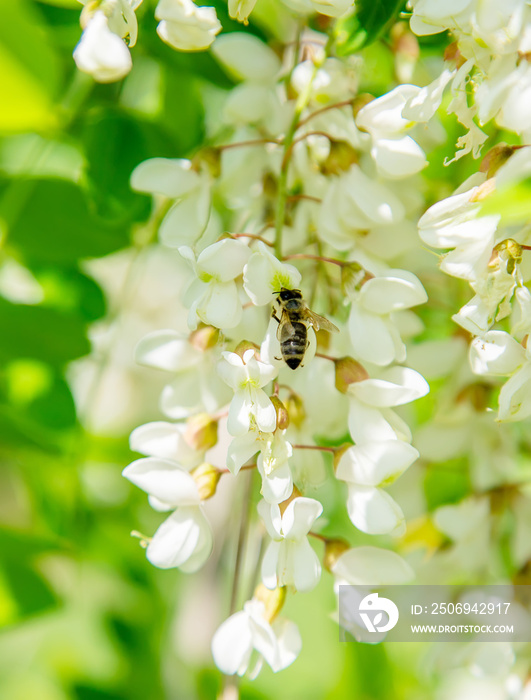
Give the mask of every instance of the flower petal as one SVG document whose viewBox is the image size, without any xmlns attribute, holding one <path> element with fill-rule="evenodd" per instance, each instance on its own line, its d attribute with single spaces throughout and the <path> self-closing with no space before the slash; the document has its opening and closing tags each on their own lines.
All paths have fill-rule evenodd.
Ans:
<svg viewBox="0 0 531 700">
<path fill-rule="evenodd" d="M 147 193 L 164 195 L 169 198 L 182 197 L 199 186 L 200 180 L 199 175 L 191 169 L 192 161 L 185 159 L 151 158 L 140 163 L 133 171 L 131 177 L 131 186 L 134 190 Z"/>
<path fill-rule="evenodd" d="M 293 583 L 297 591 L 302 592 L 306 592 L 311 590 L 318 584 L 321 574 L 321 567 L 318 556 L 306 538 L 299 541 L 291 543 L 290 553 L 292 557 L 293 577 Z"/>
<path fill-rule="evenodd" d="M 243 675 L 249 664 L 253 648 L 249 617 L 243 610 L 232 615 L 222 623 L 215 633 L 212 640 L 212 654 L 216 665 L 224 674 L 231 675 L 236 674 Z"/>
<path fill-rule="evenodd" d="M 337 478 L 345 481 L 368 486 L 379 486 L 389 483 L 405 471 L 419 456 L 418 451 L 409 444 L 400 440 L 388 440 L 356 445 L 350 448 L 342 455 L 336 471 Z"/>
<path fill-rule="evenodd" d="M 187 337 L 171 330 L 154 331 L 146 336 L 135 347 L 135 359 L 138 364 L 174 372 L 179 372 L 192 366 L 200 360 L 200 354 L 188 341 Z"/>
<path fill-rule="evenodd" d="M 147 493 L 164 502 L 175 506 L 182 505 L 196 505 L 200 503 L 199 493 L 193 477 L 177 463 L 170 460 L 152 457 L 138 459 L 131 463 L 123 470 L 122 475 Z"/>
<path fill-rule="evenodd" d="M 381 489 L 368 486 L 350 485 L 347 502 L 347 510 L 352 523 L 361 531 L 371 535 L 384 534 L 400 534 L 405 529 L 403 512 L 391 496 Z"/>
<path fill-rule="evenodd" d="M 184 568 L 191 560 L 196 551 L 200 553 L 200 558 L 195 557 L 193 562 L 194 566 L 186 570 L 190 573 L 198 569 L 206 560 L 212 548 L 208 546 L 208 541 L 212 542 L 210 528 L 204 516 L 198 507 L 185 507 L 177 510 L 161 524 L 148 546 L 146 553 L 148 560 L 155 566 L 165 569 L 179 567 Z"/>
</svg>

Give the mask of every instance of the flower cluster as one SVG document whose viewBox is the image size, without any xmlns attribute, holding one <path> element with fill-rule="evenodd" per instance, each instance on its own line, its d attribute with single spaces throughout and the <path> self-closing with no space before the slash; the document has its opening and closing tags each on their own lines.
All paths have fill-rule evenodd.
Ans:
<svg viewBox="0 0 531 700">
<path fill-rule="evenodd" d="M 531 328 L 531 303 L 523 261 L 529 227 L 496 211 L 505 192 L 524 183 L 531 170 L 528 148 L 503 146 L 489 153 L 481 168 L 452 195 L 426 209 L 421 179 L 431 144 L 427 132 L 449 84 L 454 96 L 451 108 L 469 130 L 459 155 L 479 148 L 483 137 L 478 125 L 494 117 L 505 128 L 512 92 L 504 87 L 486 113 L 467 101 L 463 85 L 473 84 L 475 99 L 484 103 L 499 69 L 494 49 L 515 62 L 529 38 L 523 29 L 527 8 L 509 10 L 490 28 L 478 1 L 465 3 L 467 10 L 447 17 L 428 0 L 412 1 L 411 29 L 419 34 L 452 29 L 458 42 L 447 58 L 457 63 L 425 87 L 404 83 L 376 98 L 360 93 L 353 61 L 334 55 L 330 34 L 304 30 L 280 54 L 253 35 L 238 31 L 221 35 L 212 46 L 212 55 L 235 84 L 215 104 L 217 119 L 208 123 L 208 144 L 188 159 L 153 158 L 138 165 L 131 177 L 131 188 L 151 195 L 161 245 L 177 250 L 192 272 L 182 297 L 189 333 L 164 328 L 150 334 L 137 345 L 137 361 L 173 375 L 161 394 L 160 409 L 173 423 L 157 420 L 134 430 L 130 448 L 144 456 L 126 467 L 123 475 L 148 494 L 153 509 L 173 511 L 151 538 L 143 536 L 148 558 L 155 566 L 193 572 L 205 563 L 214 544 L 205 501 L 217 497 L 218 481 L 248 481 L 255 491 L 250 512 L 247 503 L 234 503 L 243 530 L 252 528 L 264 543 L 259 585 L 250 578 L 245 589 L 255 593 L 218 628 L 211 645 L 215 662 L 225 674 L 257 674 L 264 660 L 276 672 L 293 663 L 303 643 L 294 623 L 279 616 L 287 596 L 317 587 L 324 568 L 340 583 L 375 587 L 412 580 L 414 573 L 406 561 L 371 536 L 389 536 L 387 544 L 403 541 L 407 527 L 398 478 L 420 458 L 435 462 L 468 454 L 474 465 L 473 485 L 494 490 L 507 478 L 495 464 L 511 440 L 507 433 L 492 434 L 492 415 L 487 411 L 495 376 L 510 376 L 499 395 L 499 421 L 513 421 L 531 416 L 531 356 L 526 341 Z M 469 283 L 475 296 L 452 318 L 474 338 L 470 352 L 472 371 L 462 371 L 465 340 L 411 342 L 424 328 L 416 309 L 429 300 L 420 276 L 418 228 L 423 244 L 442 250 L 440 270 Z M 472 496 L 456 505 L 444 506 L 422 524 L 438 547 L 443 535 L 454 543 L 423 569 L 428 580 L 435 580 L 447 561 L 462 562 L 475 548 L 478 571 L 484 564 L 477 545 L 489 537 L 490 501 Z M 156 10 L 161 39 L 182 51 L 209 47 L 220 28 L 213 9 L 173 0 L 161 0 Z M 433 421 L 417 430 L 411 404 L 430 392 L 425 377 L 449 380 L 444 404 L 433 407 Z M 351 547 L 348 533 L 328 532 L 326 488 L 331 484 L 361 541 L 377 543 Z M 89 33 L 103 23 L 123 55 L 125 31 L 111 22 L 112 0 L 94 5 L 77 54 L 85 52 Z M 289 1 L 286 5 L 303 16 L 318 12 L 335 19 L 349 10 L 345 2 Z M 245 23 L 255 3 L 229 2 L 230 15 Z M 452 517 L 478 524 L 452 528 Z M 492 326 L 510 318 L 510 332 Z M 361 638 L 356 619 L 351 621 L 354 635 Z M 510 30 L 513 38 L 504 45 L 501 36 Z M 471 373 L 489 378 L 479 385 Z M 127 15 L 134 24 L 133 5 Z"/>
</svg>

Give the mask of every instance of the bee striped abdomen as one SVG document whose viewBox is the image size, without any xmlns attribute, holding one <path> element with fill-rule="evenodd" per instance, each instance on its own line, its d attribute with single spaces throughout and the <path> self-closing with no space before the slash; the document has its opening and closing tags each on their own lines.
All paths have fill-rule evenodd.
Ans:
<svg viewBox="0 0 531 700">
<path fill-rule="evenodd" d="M 307 328 L 305 324 L 297 321 L 292 323 L 292 332 L 286 337 L 285 333 L 281 333 L 280 345 L 282 357 L 290 369 L 295 369 L 302 363 L 307 346 Z"/>
</svg>

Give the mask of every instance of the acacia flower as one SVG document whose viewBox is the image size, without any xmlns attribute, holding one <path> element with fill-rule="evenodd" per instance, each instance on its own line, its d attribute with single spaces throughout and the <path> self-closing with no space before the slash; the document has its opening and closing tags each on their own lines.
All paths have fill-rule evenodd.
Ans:
<svg viewBox="0 0 531 700">
<path fill-rule="evenodd" d="M 236 240 L 226 238 L 205 248 L 197 258 L 191 248 L 184 246 L 179 247 L 179 253 L 192 265 L 197 277 L 189 286 L 184 295 L 183 302 L 189 310 L 188 325 L 193 330 L 197 329 L 198 320 L 218 328 L 234 328 L 241 321 L 242 307 L 235 279 L 241 275 L 251 252 L 246 245 Z"/>
<path fill-rule="evenodd" d="M 158 234 L 160 242 L 170 247 L 195 244 L 207 227 L 210 215 L 210 177 L 205 170 L 198 172 L 192 168 L 192 161 L 185 159 L 151 158 L 139 164 L 131 174 L 131 186 L 134 190 L 175 200 L 160 225 Z"/>
<path fill-rule="evenodd" d="M 258 250 L 251 255 L 243 270 L 244 289 L 255 305 L 261 306 L 272 303 L 275 293 L 280 291 L 282 287 L 289 289 L 297 288 L 301 280 L 301 276 L 298 270 L 292 265 L 280 262 L 268 249 L 263 242 L 259 241 L 257 245 Z"/>
<path fill-rule="evenodd" d="M 237 475 L 245 462 L 258 452 L 257 467 L 262 478 L 261 494 L 268 503 L 281 503 L 291 495 L 293 488 L 293 480 L 289 463 L 293 450 L 291 445 L 285 438 L 285 430 L 277 430 L 267 433 L 258 431 L 253 425 L 248 432 L 234 438 L 228 448 L 227 465 L 232 474 Z"/>
<path fill-rule="evenodd" d="M 358 529 L 369 534 L 391 534 L 400 535 L 405 531 L 404 516 L 399 506 L 389 494 L 383 491 L 381 487 L 389 484 L 401 475 L 419 456 L 418 451 L 408 443 L 400 440 L 392 439 L 375 442 L 368 442 L 350 447 L 342 456 L 337 467 L 336 474 L 337 478 L 347 482 L 348 488 L 347 508 L 351 521 Z"/>
<path fill-rule="evenodd" d="M 254 598 L 244 604 L 243 610 L 232 615 L 217 629 L 212 641 L 212 653 L 217 667 L 224 673 L 228 675 L 238 674 L 240 676 L 244 675 L 252 662 L 253 652 L 255 652 L 255 660 L 250 675 L 254 679 L 261 669 L 264 659 L 275 673 L 289 666 L 297 657 L 302 647 L 302 642 L 297 626 L 291 621 L 278 617 L 272 622 L 268 619 L 266 607 L 261 600 Z"/>
<path fill-rule="evenodd" d="M 411 442 L 411 433 L 407 425 L 397 414 L 392 411 L 392 407 L 402 405 L 420 398 L 429 392 L 429 385 L 419 372 L 399 365 L 382 370 L 377 378 L 370 378 L 350 384 L 347 392 L 350 398 L 348 423 L 351 436 L 357 445 L 375 441 L 400 439 Z"/>
<path fill-rule="evenodd" d="M 157 27 L 157 33 L 163 41 L 179 51 L 201 51 L 207 49 L 214 41 L 217 34 L 221 31 L 222 27 L 217 17 L 215 7 L 199 7 L 191 0 L 160 0 L 155 11 L 155 18 L 160 21 Z"/>
<path fill-rule="evenodd" d="M 352 303 L 349 319 L 349 333 L 355 356 L 361 360 L 379 365 L 387 365 L 394 361 L 403 362 L 406 357 L 406 350 L 392 316 L 393 312 L 407 309 L 427 301 L 427 295 L 422 285 L 416 276 L 410 272 L 402 270 L 388 270 L 380 276 L 369 279 L 362 285 L 360 290 L 351 292 Z"/>
<path fill-rule="evenodd" d="M 271 590 L 279 586 L 292 585 L 299 591 L 309 591 L 317 585 L 321 574 L 321 566 L 318 558 L 308 541 L 307 535 L 316 519 L 321 515 L 323 508 L 321 503 L 311 498 L 297 497 L 290 502 L 282 514 L 278 505 L 267 503 L 264 499 L 256 506 L 269 535 L 272 539 L 265 553 L 262 565 L 262 580 L 265 586 Z"/>
<path fill-rule="evenodd" d="M 222 379 L 235 391 L 229 410 L 227 427 L 230 434 L 234 436 L 242 435 L 248 432 L 253 421 L 259 431 L 266 433 L 272 433 L 276 427 L 276 414 L 274 406 L 262 387 L 274 379 L 277 373 L 277 369 L 271 365 L 258 361 L 254 356 L 255 351 L 251 348 L 245 351 L 242 358 L 238 354 L 230 352 L 222 352 L 224 360 L 218 364 L 218 371 Z"/>
<path fill-rule="evenodd" d="M 136 460 L 127 466 L 122 472 L 123 476 L 148 494 L 150 505 L 158 511 L 175 510 L 172 514 L 162 523 L 149 543 L 146 552 L 147 558 L 153 565 L 164 569 L 177 567 L 188 574 L 197 570 L 205 563 L 211 552 L 213 539 L 210 526 L 202 511 L 200 494 L 193 476 L 177 462 L 167 459 L 149 457 Z"/>
<path fill-rule="evenodd" d="M 120 80 L 128 74 L 132 66 L 132 59 L 128 48 L 120 36 L 110 29 L 109 20 L 103 10 L 98 10 L 88 21 L 80 40 L 73 53 L 74 60 L 79 70 L 89 74 L 98 82 L 106 83 Z"/>
<path fill-rule="evenodd" d="M 217 336 L 217 331 L 212 328 L 201 328 L 189 337 L 172 330 L 156 331 L 145 336 L 138 344 L 135 350 L 135 358 L 139 364 L 169 372 L 174 375 L 173 380 L 164 387 L 160 400 L 160 408 L 169 417 L 175 419 L 187 418 L 202 411 L 211 412 L 216 411 L 230 399 L 230 393 L 225 385 L 220 379 L 216 369 L 217 357 L 212 346 Z"/>
</svg>

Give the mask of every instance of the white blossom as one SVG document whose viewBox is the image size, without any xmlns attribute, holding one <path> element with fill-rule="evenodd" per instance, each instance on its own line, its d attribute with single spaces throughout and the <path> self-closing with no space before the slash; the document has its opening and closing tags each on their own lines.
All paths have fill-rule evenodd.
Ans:
<svg viewBox="0 0 531 700">
<path fill-rule="evenodd" d="M 265 586 L 270 589 L 291 584 L 299 591 L 308 591 L 315 587 L 320 579 L 321 569 L 318 557 L 308 542 L 307 535 L 316 519 L 321 515 L 323 508 L 320 502 L 310 498 L 298 497 L 290 502 L 282 514 L 278 505 L 268 503 L 264 500 L 258 504 L 258 511 L 272 540 L 266 550 L 262 564 L 262 579 Z"/>
<path fill-rule="evenodd" d="M 131 187 L 135 190 L 155 195 L 161 195 L 175 201 L 161 222 L 158 234 L 161 242 L 170 247 L 195 244 L 205 231 L 210 218 L 210 178 L 205 171 L 196 172 L 193 168 L 191 161 L 184 159 L 153 158 L 142 162 L 136 167 L 131 176 Z"/>
<path fill-rule="evenodd" d="M 289 666 L 297 657 L 302 647 L 302 642 L 297 626 L 289 620 L 278 618 L 271 623 L 265 618 L 265 606 L 263 602 L 254 598 L 244 604 L 243 610 L 232 615 L 217 629 L 212 641 L 212 654 L 217 667 L 227 675 L 237 674 L 241 676 L 248 670 L 255 652 L 254 666 L 250 673 L 252 679 L 259 673 L 264 659 L 275 673 Z"/>
<path fill-rule="evenodd" d="M 253 421 L 259 431 L 266 433 L 272 433 L 276 427 L 276 414 L 273 404 L 262 388 L 275 378 L 277 372 L 276 368 L 256 359 L 252 348 L 245 351 L 242 358 L 238 354 L 230 352 L 222 352 L 224 361 L 220 362 L 218 369 L 220 376 L 235 392 L 230 406 L 227 426 L 230 434 L 234 436 L 242 435 L 248 432 L 251 427 Z"/>
<path fill-rule="evenodd" d="M 392 497 L 380 488 L 399 477 L 419 456 L 418 451 L 408 443 L 400 440 L 392 439 L 375 442 L 369 442 L 351 447 L 343 454 L 336 470 L 337 478 L 346 481 L 349 487 L 347 506 L 349 516 L 354 525 L 364 532 L 371 534 L 390 534 L 401 535 L 405 530 L 405 523 L 403 513 Z"/>
<path fill-rule="evenodd" d="M 242 309 L 238 288 L 235 279 L 241 275 L 251 252 L 246 245 L 236 240 L 224 239 L 205 248 L 197 258 L 191 248 L 184 246 L 179 247 L 179 252 L 193 267 L 196 277 L 185 292 L 183 300 L 185 306 L 189 308 L 188 325 L 192 330 L 196 329 L 199 321 L 217 328 L 229 329 L 237 326 L 241 319 Z"/>
<path fill-rule="evenodd" d="M 106 83 L 120 80 L 128 74 L 132 66 L 132 59 L 128 48 L 120 36 L 110 30 L 108 19 L 103 11 L 98 10 L 89 20 L 80 40 L 73 53 L 73 57 L 79 70 L 89 74 L 98 82 Z"/>
<path fill-rule="evenodd" d="M 211 46 L 222 27 L 217 17 L 214 7 L 197 6 L 192 0 L 159 0 L 155 13 L 156 20 L 160 20 L 157 29 L 157 33 L 163 41 L 179 51 L 202 51 Z"/>
<path fill-rule="evenodd" d="M 193 477 L 178 463 L 168 459 L 149 457 L 134 461 L 123 470 L 123 476 L 149 494 L 150 503 L 157 511 L 176 510 L 162 523 L 149 543 L 146 552 L 148 560 L 157 567 L 166 569 L 176 567 L 188 573 L 198 570 L 205 562 L 212 550 L 212 533 L 209 524 L 202 511 L 200 495 Z"/>
</svg>

